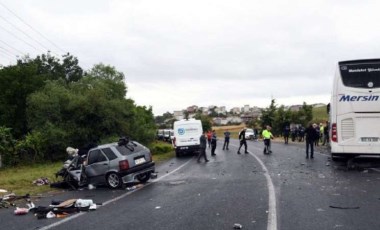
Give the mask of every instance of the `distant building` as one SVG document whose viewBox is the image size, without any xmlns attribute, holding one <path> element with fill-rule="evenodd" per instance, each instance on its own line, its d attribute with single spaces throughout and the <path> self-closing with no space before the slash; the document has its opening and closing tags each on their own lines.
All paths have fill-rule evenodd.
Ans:
<svg viewBox="0 0 380 230">
<path fill-rule="evenodd" d="M 229 111 L 233 114 L 240 114 L 241 112 L 239 107 L 235 107 L 233 108 Z"/>
<path fill-rule="evenodd" d="M 180 120 L 184 119 L 185 115 L 184 117 L 184 113 L 181 109 L 181 111 L 175 111 L 174 110 L 173 115 L 176 120 Z"/>
<path fill-rule="evenodd" d="M 242 107 L 242 112 L 245 113 L 249 112 L 250 110 L 250 109 L 249 105 L 244 105 L 243 109 Z"/>
</svg>

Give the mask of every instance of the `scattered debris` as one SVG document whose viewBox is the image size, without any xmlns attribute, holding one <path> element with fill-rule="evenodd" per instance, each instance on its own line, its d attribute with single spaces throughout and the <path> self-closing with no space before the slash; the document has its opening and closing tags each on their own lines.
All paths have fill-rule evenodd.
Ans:
<svg viewBox="0 0 380 230">
<path fill-rule="evenodd" d="M 91 184 L 90 184 L 88 184 L 88 190 L 92 190 L 97 188 L 93 185 Z"/>
<path fill-rule="evenodd" d="M 161 209 L 161 206 L 156 206 L 155 209 Z"/>
<path fill-rule="evenodd" d="M 28 213 L 29 211 L 30 210 L 26 208 L 22 208 L 16 207 L 15 211 L 14 209 L 14 214 L 17 215 L 24 215 Z"/>
<path fill-rule="evenodd" d="M 171 185 L 178 185 L 186 183 L 184 180 L 179 180 L 181 181 L 174 181 L 168 183 Z"/>
<path fill-rule="evenodd" d="M 328 162 L 327 161 L 325 165 L 327 166 L 330 166 L 330 163 Z"/>
<path fill-rule="evenodd" d="M 334 206 L 330 205 L 329 207 L 331 208 L 342 209 L 358 209 L 361 207 L 355 207 L 357 206 L 353 207 L 348 207 Z"/>
<path fill-rule="evenodd" d="M 149 178 L 154 179 L 155 179 L 159 176 L 158 175 L 157 173 L 151 173 L 151 177 Z"/>
<path fill-rule="evenodd" d="M 103 205 L 100 203 L 94 203 L 93 200 L 89 199 L 70 199 L 62 202 L 60 201 L 52 200 L 51 204 L 47 207 L 40 206 L 31 208 L 29 211 L 33 211 L 35 216 L 39 219 L 52 218 L 63 218 L 69 215 L 69 214 L 76 213 L 83 211 L 97 210 L 96 209 L 98 204 L 99 205 Z"/>
<path fill-rule="evenodd" d="M 131 191 L 136 189 L 136 186 L 131 186 L 133 187 L 127 187 L 126 190 Z"/>
<path fill-rule="evenodd" d="M 368 173 L 370 171 L 366 170 L 363 170 L 362 173 Z"/>
<path fill-rule="evenodd" d="M 235 223 L 233 227 L 235 229 L 242 229 L 243 226 L 241 224 L 237 223 Z"/>
<path fill-rule="evenodd" d="M 0 189 L 0 193 L 7 193 L 8 191 L 4 189 Z"/>
<path fill-rule="evenodd" d="M 322 179 L 326 178 L 325 177 L 325 175 L 321 174 L 319 174 L 318 177 Z"/>
<path fill-rule="evenodd" d="M 322 212 L 325 211 L 324 209 L 320 208 L 317 209 L 318 212 Z"/>
</svg>

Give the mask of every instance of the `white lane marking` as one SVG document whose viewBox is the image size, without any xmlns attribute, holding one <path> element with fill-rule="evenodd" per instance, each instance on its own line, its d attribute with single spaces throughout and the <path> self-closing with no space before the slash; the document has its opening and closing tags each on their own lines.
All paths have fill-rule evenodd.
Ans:
<svg viewBox="0 0 380 230">
<path fill-rule="evenodd" d="M 149 184 L 146 184 L 142 187 L 136 189 L 114 198 L 103 203 L 99 208 L 107 205 L 114 202 L 119 200 L 141 189 L 159 181 L 168 176 L 174 173 L 182 168 L 188 164 L 193 158 L 190 158 L 189 160 L 174 170 L 156 179 L 151 181 Z M 68 217 L 52 224 L 51 224 L 38 229 L 41 230 L 47 230 L 58 226 L 62 224 L 77 218 L 87 213 L 85 212 L 81 212 Z"/>
<path fill-rule="evenodd" d="M 277 230 L 277 219 L 276 198 L 275 191 L 274 187 L 273 182 L 269 174 L 269 172 L 265 165 L 255 154 L 248 151 L 250 155 L 254 157 L 260 164 L 264 172 L 264 175 L 266 179 L 267 183 L 268 191 L 268 219 L 267 230 Z M 240 146 L 232 145 L 234 144 L 231 145 L 238 148 Z M 254 147 L 257 148 L 258 150 L 258 147 Z"/>
</svg>

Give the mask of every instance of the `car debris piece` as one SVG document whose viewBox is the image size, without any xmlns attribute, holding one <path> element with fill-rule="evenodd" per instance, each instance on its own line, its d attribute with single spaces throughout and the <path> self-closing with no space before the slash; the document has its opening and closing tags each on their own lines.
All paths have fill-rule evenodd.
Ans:
<svg viewBox="0 0 380 230">
<path fill-rule="evenodd" d="M 151 177 L 149 178 L 153 179 L 156 179 L 158 175 L 157 173 L 151 173 Z"/>
<path fill-rule="evenodd" d="M 242 229 L 243 227 L 241 224 L 237 223 L 235 223 L 233 227 L 235 229 Z"/>
<path fill-rule="evenodd" d="M 331 205 L 328 207 L 332 208 L 341 209 L 358 209 L 361 208 L 356 206 L 352 207 L 348 207 L 334 206 Z"/>
<path fill-rule="evenodd" d="M 26 208 L 22 208 L 16 207 L 15 211 L 14 212 L 15 215 L 24 215 L 28 213 L 29 211 L 30 210 Z"/>
</svg>

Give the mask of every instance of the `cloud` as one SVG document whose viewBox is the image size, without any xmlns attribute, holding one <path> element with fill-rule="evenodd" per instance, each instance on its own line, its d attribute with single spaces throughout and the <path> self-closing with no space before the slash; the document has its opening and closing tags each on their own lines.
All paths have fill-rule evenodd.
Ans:
<svg viewBox="0 0 380 230">
<path fill-rule="evenodd" d="M 155 114 L 182 109 L 194 104 L 202 106 L 215 105 L 224 105 L 228 107 L 241 106 L 245 104 L 264 106 L 269 105 L 272 97 L 283 103 L 302 104 L 303 100 L 314 104 L 319 101 L 327 104 L 337 61 L 345 60 L 378 57 L 379 49 L 374 45 L 379 39 L 380 33 L 377 29 L 379 3 L 372 1 L 304 1 L 292 0 L 250 1 L 200 0 L 186 1 L 164 0 L 159 1 L 149 0 L 76 1 L 72 0 L 59 3 L 43 0 L 37 2 L 30 0 L 21 2 L 8 0 L 4 3 L 16 11 L 25 19 L 66 50 L 78 57 L 81 65 L 85 68 L 90 68 L 95 64 L 100 62 L 112 65 L 125 74 L 129 91 L 127 96 L 135 100 L 137 104 L 153 106 Z M 32 55 L 39 52 L 29 51 Z"/>
</svg>

